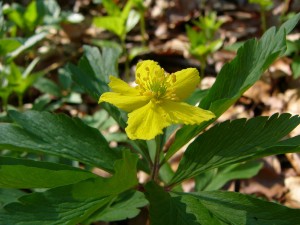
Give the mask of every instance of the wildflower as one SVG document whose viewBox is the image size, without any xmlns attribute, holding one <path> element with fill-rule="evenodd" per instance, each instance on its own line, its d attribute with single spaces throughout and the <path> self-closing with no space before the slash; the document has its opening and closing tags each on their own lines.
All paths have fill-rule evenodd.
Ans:
<svg viewBox="0 0 300 225">
<path fill-rule="evenodd" d="M 108 102 L 125 111 L 129 112 L 127 126 L 125 130 L 130 139 L 138 139 L 149 140 L 162 133 L 164 128 L 172 124 L 188 124 L 186 125 L 200 124 L 201 122 L 209 120 L 216 116 L 211 112 L 188 104 L 182 101 L 193 92 L 200 80 L 198 72 L 195 68 L 189 68 L 171 74 L 167 73 L 155 61 L 147 60 L 137 64 L 136 73 L 136 87 L 132 87 L 125 82 L 115 77 L 111 76 L 109 85 L 113 92 L 106 92 L 100 97 L 99 102 Z"/>
</svg>

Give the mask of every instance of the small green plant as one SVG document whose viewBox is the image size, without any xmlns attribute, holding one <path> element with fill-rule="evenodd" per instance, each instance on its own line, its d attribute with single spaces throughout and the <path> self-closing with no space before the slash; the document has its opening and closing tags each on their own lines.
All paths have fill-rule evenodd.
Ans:
<svg viewBox="0 0 300 225">
<path fill-rule="evenodd" d="M 211 12 L 206 15 L 200 17 L 198 21 L 194 21 L 195 29 L 191 26 L 186 26 L 187 35 L 189 39 L 190 43 L 189 52 L 196 58 L 200 61 L 201 65 L 201 75 L 203 78 L 207 59 L 208 56 L 216 51 L 221 47 L 223 43 L 223 39 L 216 39 L 215 36 L 217 31 L 223 23 L 222 21 L 218 20 L 215 12 Z"/>
<path fill-rule="evenodd" d="M 4 12 L 4 14 L 8 17 L 9 21 L 13 22 L 15 26 L 11 25 L 11 32 L 12 36 L 16 36 L 17 32 L 17 28 L 18 28 L 24 32 L 27 36 L 29 36 L 33 34 L 37 26 L 41 24 L 43 20 L 43 16 L 45 15 L 44 5 L 43 1 L 37 1 L 33 0 L 35 1 L 31 1 L 27 7 L 25 7 L 17 3 L 13 3 L 12 5 L 5 7 Z"/>
<path fill-rule="evenodd" d="M 266 15 L 266 11 L 268 11 L 273 5 L 273 1 L 269 0 L 249 0 L 249 4 L 250 3 L 258 4 L 260 6 L 261 22 L 261 26 L 262 32 L 265 32 L 267 30 Z"/>
<path fill-rule="evenodd" d="M 294 209 L 239 193 L 218 190 L 227 180 L 245 176 L 238 173 L 239 169 L 246 171 L 250 177 L 262 166 L 253 161 L 265 156 L 290 152 L 298 152 L 300 148 L 300 136 L 285 138 L 300 122 L 300 116 L 286 113 L 255 117 L 248 120 L 240 119 L 218 123 L 216 120 L 241 97 L 243 93 L 255 83 L 272 63 L 286 52 L 286 34 L 291 32 L 300 19 L 300 14 L 283 24 L 278 30 L 271 28 L 258 40 L 253 39 L 248 41 L 238 50 L 236 58 L 224 66 L 219 73 L 213 86 L 201 95 L 193 95 L 193 101 L 200 102 L 198 107 L 185 102 L 194 91 L 200 79 L 196 68 L 188 68 L 169 74 L 156 62 L 149 60 L 138 63 L 136 70 L 136 86 L 131 86 L 119 78 L 116 65 L 120 53 L 113 48 L 103 48 L 101 53 L 97 47 L 86 46 L 84 54 L 77 65 L 69 64 L 66 69 L 70 72 L 73 81 L 95 99 L 100 101 L 101 105 L 127 135 L 117 147 L 111 147 L 108 141 L 99 130 L 86 124 L 83 120 L 65 115 L 31 110 L 26 112 L 8 111 L 12 123 L 0 123 L 0 148 L 14 152 L 23 151 L 34 153 L 40 156 L 49 155 L 57 156 L 80 163 L 80 168 L 77 163 L 70 164 L 0 156 L 0 224 L 28 225 L 47 224 L 89 224 L 99 221 L 116 221 L 134 217 L 139 214 L 141 207 L 147 207 L 151 225 L 243 225 L 283 225 L 300 224 L 300 209 Z M 188 144 L 176 171 L 170 168 L 169 160 L 180 148 Z M 181 185 L 183 181 L 196 178 L 196 192 L 186 193 L 182 191 Z M 102 177 L 90 172 L 95 166 L 111 174 L 107 177 Z M 137 171 L 143 171 L 149 175 L 147 180 L 138 182 Z M 169 145 L 171 134 L 177 129 L 174 141 Z M 217 179 L 207 179 L 213 176 Z M 185 124 L 182 128 L 179 124 Z"/>
<path fill-rule="evenodd" d="M 23 95 L 29 87 L 33 86 L 46 71 L 32 72 L 37 63 L 40 61 L 40 58 L 45 56 L 39 53 L 35 47 L 38 43 L 46 39 L 49 26 L 59 28 L 59 24 L 64 21 L 73 22 L 80 22 L 83 18 L 78 14 L 61 11 L 60 7 L 55 0 L 36 1 L 32 0 L 26 8 L 17 3 L 1 5 L 0 14 L 0 20 L 1 28 L 0 33 L 1 37 L 0 42 L 0 97 L 3 106 L 2 110 L 6 111 L 9 97 L 13 94 L 17 95 L 19 104 L 19 108 L 23 106 Z M 29 58 L 35 58 L 29 63 L 27 63 L 27 68 L 22 68 L 16 65 L 15 60 L 22 57 L 27 58 L 28 54 L 32 56 Z M 16 35 L 20 33 L 19 30 L 24 37 L 17 37 Z M 61 96 L 64 100 L 68 101 L 65 96 Z M 46 99 L 42 97 L 44 103 L 46 103 Z M 41 102 L 39 102 L 39 107 L 41 107 Z M 3 17 L 6 16 L 7 20 Z"/>
<path fill-rule="evenodd" d="M 145 9 L 141 0 L 128 0 L 122 10 L 117 4 L 116 4 L 111 0 L 105 0 L 101 2 L 106 9 L 108 16 L 94 17 L 93 22 L 95 26 L 103 28 L 112 32 L 118 36 L 121 42 L 122 49 L 125 56 L 125 74 L 128 79 L 129 73 L 129 66 L 130 56 L 127 50 L 126 45 L 126 37 L 127 33 L 135 27 L 140 20 L 141 26 L 141 32 L 142 36 L 143 44 L 145 43 L 145 35 L 146 37 L 145 26 L 144 15 Z M 134 7 L 138 9 L 138 11 L 134 9 Z"/>
<path fill-rule="evenodd" d="M 23 107 L 23 96 L 27 89 L 35 83 L 37 79 L 43 75 L 45 73 L 41 72 L 36 72 L 32 73 L 32 71 L 35 66 L 38 62 L 39 58 L 34 59 L 31 63 L 26 69 L 18 67 L 15 63 L 11 62 L 0 69 L 0 79 L 1 83 L 0 84 L 1 86 L 0 97 L 2 101 L 3 109 L 5 111 L 7 111 L 8 101 L 9 97 L 13 94 L 17 94 L 19 107 Z"/>
<path fill-rule="evenodd" d="M 59 27 L 60 22 L 66 21 L 67 22 L 76 23 L 80 22 L 84 19 L 82 15 L 77 13 L 73 13 L 61 11 L 61 9 L 55 0 L 49 0 L 41 1 L 37 0 L 33 0 L 25 7 L 18 3 L 14 3 L 10 5 L 7 4 L 2 7 L 3 13 L 8 18 L 8 22 L 6 24 L 7 28 L 7 33 L 12 37 L 16 37 L 18 34 L 18 29 L 27 37 L 31 36 L 35 33 L 37 33 L 37 28 L 41 26 L 41 30 L 46 31 L 49 25 Z"/>
<path fill-rule="evenodd" d="M 49 111 L 53 111 L 58 109 L 67 103 L 72 104 L 82 104 L 82 99 L 80 93 L 84 92 L 78 86 L 73 83 L 68 73 L 63 67 L 58 70 L 58 82 L 56 83 L 50 79 L 44 77 L 40 77 L 33 85 L 33 87 L 40 91 L 43 94 L 37 98 L 34 102 L 32 108 L 33 110 L 44 111 L 42 110 Z"/>
</svg>

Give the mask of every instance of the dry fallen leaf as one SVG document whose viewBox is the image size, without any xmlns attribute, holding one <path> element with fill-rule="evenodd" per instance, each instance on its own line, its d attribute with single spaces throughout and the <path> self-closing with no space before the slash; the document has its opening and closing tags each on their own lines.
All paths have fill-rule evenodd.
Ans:
<svg viewBox="0 0 300 225">
<path fill-rule="evenodd" d="M 285 205 L 291 207 L 296 208 L 300 208 L 300 177 L 298 176 L 296 177 L 290 177 L 286 178 L 284 182 L 289 191 L 286 196 L 286 200 Z"/>
</svg>

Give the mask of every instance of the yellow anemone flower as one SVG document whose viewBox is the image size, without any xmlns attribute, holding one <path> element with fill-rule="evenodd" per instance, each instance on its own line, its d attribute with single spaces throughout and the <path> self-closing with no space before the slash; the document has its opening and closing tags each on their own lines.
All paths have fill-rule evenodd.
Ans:
<svg viewBox="0 0 300 225">
<path fill-rule="evenodd" d="M 181 102 L 185 99 L 192 93 L 200 81 L 199 72 L 194 68 L 189 68 L 171 74 L 167 73 L 159 66 L 157 62 L 150 60 L 146 60 L 137 64 L 136 73 L 136 81 L 137 86 L 133 87 L 120 79 L 110 76 L 110 81 L 109 85 L 113 92 L 107 92 L 101 95 L 99 102 L 107 102 L 127 112 L 129 112 L 127 126 L 125 130 L 130 139 L 138 139 L 149 140 L 162 133 L 164 128 L 172 124 L 184 124 L 189 125 L 198 124 L 216 117 L 212 112 Z"/>
</svg>

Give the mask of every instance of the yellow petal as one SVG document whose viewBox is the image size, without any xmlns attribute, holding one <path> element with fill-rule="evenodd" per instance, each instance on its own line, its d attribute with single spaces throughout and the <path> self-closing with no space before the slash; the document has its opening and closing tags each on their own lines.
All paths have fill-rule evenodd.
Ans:
<svg viewBox="0 0 300 225">
<path fill-rule="evenodd" d="M 109 86 L 112 90 L 113 92 L 122 93 L 126 95 L 137 95 L 139 94 L 138 90 L 137 90 L 133 87 L 132 87 L 128 84 L 122 80 L 113 76 L 111 76 L 109 77 L 110 81 Z"/>
<path fill-rule="evenodd" d="M 149 140 L 152 139 L 159 134 L 163 134 L 163 129 L 171 124 L 166 120 L 166 113 L 160 105 L 156 105 L 151 100 L 147 105 L 132 112 L 128 114 L 128 125 L 125 130 L 129 138 L 134 140 L 135 139 Z"/>
<path fill-rule="evenodd" d="M 174 87 L 174 91 L 179 100 L 183 100 L 190 96 L 193 92 L 199 83 L 200 81 L 199 73 L 197 69 L 193 68 L 189 68 L 174 73 L 176 77 L 176 81 L 172 86 L 173 89 Z"/>
<path fill-rule="evenodd" d="M 157 62 L 150 60 L 146 60 L 138 63 L 136 69 L 136 80 L 141 80 L 141 82 L 145 82 L 145 80 L 150 79 L 154 79 L 152 78 L 157 77 L 164 76 L 164 70 L 159 66 Z"/>
<path fill-rule="evenodd" d="M 175 124 L 183 124 L 190 125 L 199 124 L 203 122 L 203 121 L 207 121 L 214 118 L 215 116 L 211 111 L 205 110 L 198 107 L 193 106 L 183 102 L 176 102 L 168 100 L 165 100 L 163 104 L 160 106 L 164 109 L 162 110 L 168 113 L 167 117 L 170 121 L 170 123 Z"/>
<path fill-rule="evenodd" d="M 148 103 L 150 99 L 146 96 L 128 95 L 112 92 L 107 92 L 101 95 L 98 103 L 105 102 L 107 102 L 114 105 L 119 108 L 127 112 L 130 112 L 138 108 L 142 107 Z"/>
</svg>

